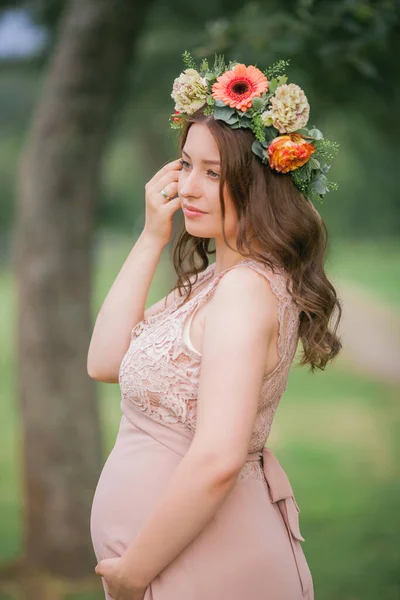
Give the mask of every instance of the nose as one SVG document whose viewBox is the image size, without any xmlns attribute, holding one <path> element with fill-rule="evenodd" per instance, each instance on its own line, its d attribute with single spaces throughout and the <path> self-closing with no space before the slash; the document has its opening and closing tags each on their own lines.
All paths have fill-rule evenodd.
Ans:
<svg viewBox="0 0 400 600">
<path fill-rule="evenodd" d="M 194 170 L 190 172 L 182 172 L 180 178 L 179 191 L 179 195 L 183 197 L 197 197 L 201 195 L 199 181 L 197 176 Z"/>
</svg>

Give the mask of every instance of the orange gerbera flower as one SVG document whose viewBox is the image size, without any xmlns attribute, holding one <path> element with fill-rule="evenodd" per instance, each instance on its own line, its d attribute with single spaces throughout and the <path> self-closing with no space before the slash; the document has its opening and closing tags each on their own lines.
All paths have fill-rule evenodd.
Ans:
<svg viewBox="0 0 400 600">
<path fill-rule="evenodd" d="M 232 108 L 236 108 L 245 111 L 251 107 L 253 97 L 259 97 L 263 92 L 268 90 L 268 79 L 259 69 L 251 65 L 247 67 L 243 64 L 237 64 L 232 70 L 228 70 L 218 77 L 212 88 L 212 97 L 220 100 Z"/>
</svg>

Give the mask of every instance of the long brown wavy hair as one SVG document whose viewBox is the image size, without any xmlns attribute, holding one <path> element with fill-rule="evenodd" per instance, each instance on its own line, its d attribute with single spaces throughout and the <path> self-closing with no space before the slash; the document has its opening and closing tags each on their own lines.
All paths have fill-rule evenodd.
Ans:
<svg viewBox="0 0 400 600">
<path fill-rule="evenodd" d="M 322 370 L 340 351 L 342 344 L 336 333 L 342 314 L 342 308 L 334 288 L 324 272 L 324 263 L 328 240 L 327 228 L 318 212 L 312 204 L 296 187 L 289 173 L 283 174 L 272 170 L 255 155 L 251 148 L 255 138 L 251 130 L 242 128 L 234 129 L 212 116 L 206 116 L 201 108 L 186 119 L 179 141 L 179 151 L 183 148 L 192 123 L 202 123 L 208 127 L 218 146 L 220 153 L 221 167 L 219 192 L 225 244 L 229 245 L 225 232 L 225 209 L 223 191 L 226 182 L 237 214 L 238 224 L 236 243 L 240 255 L 261 261 L 274 272 L 275 264 L 285 270 L 289 276 L 287 283 L 287 290 L 301 310 L 298 335 L 302 342 L 303 352 L 299 365 L 309 364 L 312 373 L 317 368 Z M 172 251 L 173 262 L 178 278 L 174 289 L 188 289 L 183 304 L 188 299 L 199 274 L 209 266 L 209 256 L 215 254 L 215 249 L 211 248 L 211 239 L 192 236 L 183 225 Z M 251 245 L 253 238 L 264 251 L 258 252 Z M 330 329 L 330 321 L 335 309 L 337 313 L 335 322 Z M 200 259 L 200 265 L 196 264 L 196 259 Z"/>
</svg>

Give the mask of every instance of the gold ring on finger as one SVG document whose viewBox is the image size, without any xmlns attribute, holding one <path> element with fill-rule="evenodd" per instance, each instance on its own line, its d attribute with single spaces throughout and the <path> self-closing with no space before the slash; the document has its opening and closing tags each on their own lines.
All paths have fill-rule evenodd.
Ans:
<svg viewBox="0 0 400 600">
<path fill-rule="evenodd" d="M 161 192 L 160 192 L 165 199 L 169 199 L 171 197 L 166 193 L 165 189 L 162 189 Z"/>
</svg>

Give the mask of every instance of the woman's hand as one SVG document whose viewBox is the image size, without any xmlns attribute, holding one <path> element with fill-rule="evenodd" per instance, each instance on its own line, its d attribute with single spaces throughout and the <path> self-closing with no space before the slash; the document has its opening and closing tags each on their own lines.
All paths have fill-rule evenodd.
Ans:
<svg viewBox="0 0 400 600">
<path fill-rule="evenodd" d="M 121 568 L 121 558 L 119 557 L 101 560 L 95 568 L 96 573 L 104 578 L 107 586 L 107 593 L 115 600 L 143 600 L 147 588 L 142 588 L 129 581 L 129 576 Z"/>
<path fill-rule="evenodd" d="M 178 195 L 178 181 L 182 167 L 179 158 L 167 164 L 159 170 L 145 186 L 146 213 L 144 231 L 152 236 L 158 241 L 165 245 L 169 242 L 172 234 L 172 216 L 181 206 L 181 201 Z M 164 198 L 160 191 L 164 189 L 168 195 L 169 199 Z"/>
</svg>

